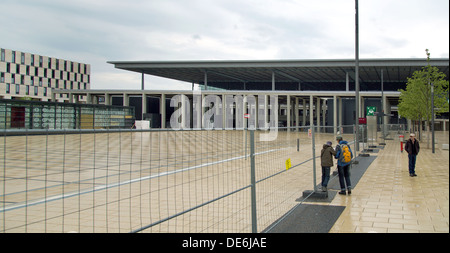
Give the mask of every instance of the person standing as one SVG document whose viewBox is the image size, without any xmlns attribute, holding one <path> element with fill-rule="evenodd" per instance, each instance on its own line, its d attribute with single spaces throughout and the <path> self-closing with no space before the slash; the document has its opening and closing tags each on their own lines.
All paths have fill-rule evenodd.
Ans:
<svg viewBox="0 0 450 253">
<path fill-rule="evenodd" d="M 409 166 L 409 173 L 411 177 L 414 177 L 418 175 L 415 172 L 415 167 L 417 156 L 419 152 L 420 148 L 419 141 L 415 139 L 415 134 L 411 132 L 410 136 L 405 145 L 405 149 L 408 154 Z"/>
<path fill-rule="evenodd" d="M 353 156 L 350 146 L 349 147 L 348 142 L 343 140 L 342 136 L 337 136 L 336 139 L 338 141 L 339 145 L 336 146 L 336 153 L 335 158 L 338 159 L 338 174 L 341 190 L 338 194 L 346 195 L 346 188 L 349 195 L 351 194 L 350 168 L 351 160 Z"/>
<path fill-rule="evenodd" d="M 323 149 L 321 151 L 321 156 L 322 176 L 322 180 L 321 184 L 322 188 L 322 191 L 325 192 L 327 191 L 327 186 L 329 181 L 330 175 L 330 168 L 333 167 L 333 158 L 336 154 L 336 152 L 331 145 L 332 145 L 332 141 L 328 141 L 327 143 L 323 145 Z"/>
</svg>

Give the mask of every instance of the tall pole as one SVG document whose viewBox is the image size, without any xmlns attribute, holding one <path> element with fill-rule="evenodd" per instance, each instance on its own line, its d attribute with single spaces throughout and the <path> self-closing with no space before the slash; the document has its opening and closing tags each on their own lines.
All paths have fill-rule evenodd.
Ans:
<svg viewBox="0 0 450 253">
<path fill-rule="evenodd" d="M 359 34 L 359 24 L 358 19 L 359 21 L 358 6 L 358 0 L 355 0 L 355 119 L 356 117 L 355 124 L 355 129 L 356 137 L 355 141 L 357 145 L 356 146 L 356 151 L 359 151 L 359 87 Z"/>
<path fill-rule="evenodd" d="M 256 198 L 256 188 L 255 159 L 255 153 L 254 130 L 250 130 L 250 148 L 251 168 L 251 211 L 252 229 L 252 233 L 257 233 L 257 219 Z"/>
<path fill-rule="evenodd" d="M 381 105 L 382 117 L 381 115 L 382 130 L 383 140 L 385 140 L 385 123 L 384 119 L 385 115 L 384 108 L 384 84 L 383 69 L 381 69 Z"/>
<path fill-rule="evenodd" d="M 432 152 L 434 155 L 435 151 L 435 142 L 434 123 L 434 82 L 433 84 L 430 80 L 430 58 L 430 54 L 428 49 L 426 49 L 427 59 L 428 83 L 431 87 L 431 123 L 432 141 Z"/>
<path fill-rule="evenodd" d="M 434 123 L 434 83 L 431 83 L 431 123 L 432 141 L 432 152 L 434 155 L 435 151 L 435 140 Z"/>
</svg>

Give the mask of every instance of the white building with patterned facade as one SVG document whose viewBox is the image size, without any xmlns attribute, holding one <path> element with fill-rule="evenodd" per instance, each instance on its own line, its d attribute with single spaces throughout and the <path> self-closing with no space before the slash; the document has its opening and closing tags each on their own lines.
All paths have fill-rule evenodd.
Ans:
<svg viewBox="0 0 450 253">
<path fill-rule="evenodd" d="M 16 51 L 9 49 L 0 48 L 1 52 L 0 57 L 0 98 L 7 99 L 20 99 L 27 98 L 31 100 L 42 101 L 51 101 L 52 97 L 52 91 L 61 89 L 80 90 L 86 90 L 90 89 L 90 65 L 82 63 L 24 52 Z M 57 94 L 55 98 L 57 102 L 70 102 L 66 94 Z M 87 98 L 80 97 L 81 102 Z"/>
</svg>

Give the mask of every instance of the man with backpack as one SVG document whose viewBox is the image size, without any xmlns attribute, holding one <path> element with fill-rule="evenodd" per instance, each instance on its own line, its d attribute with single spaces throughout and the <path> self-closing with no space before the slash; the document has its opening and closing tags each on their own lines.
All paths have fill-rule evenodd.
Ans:
<svg viewBox="0 0 450 253">
<path fill-rule="evenodd" d="M 336 147 L 336 153 L 335 157 L 338 161 L 338 174 L 341 190 L 338 194 L 346 195 L 346 188 L 349 195 L 351 194 L 350 168 L 351 160 L 353 156 L 350 146 L 349 147 L 348 142 L 343 140 L 342 136 L 337 136 L 336 139 L 339 143 Z"/>
</svg>

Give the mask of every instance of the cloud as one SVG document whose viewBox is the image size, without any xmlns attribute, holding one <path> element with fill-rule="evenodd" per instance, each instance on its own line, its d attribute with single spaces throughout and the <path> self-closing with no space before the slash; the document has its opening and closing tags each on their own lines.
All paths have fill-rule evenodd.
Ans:
<svg viewBox="0 0 450 253">
<path fill-rule="evenodd" d="M 0 18 L 0 29 L 2 47 L 92 64 L 91 88 L 140 88 L 140 75 L 116 69 L 106 61 L 123 60 L 215 60 L 264 59 L 326 59 L 354 57 L 354 1 L 323 0 L 319 1 L 293 0 L 154 0 L 150 1 L 142 0 L 123 1 L 113 0 L 69 0 L 65 1 L 49 0 L 3 0 L 0 4 L 0 9 L 4 10 Z M 430 48 L 433 57 L 448 57 L 449 37 L 448 0 L 435 0 L 426 2 L 415 0 L 365 0 L 360 2 L 360 58 L 391 58 L 424 57 L 424 48 Z M 151 89 L 165 89 L 167 80 L 154 77 L 146 77 L 152 84 Z M 180 83 L 171 81 L 172 87 L 179 87 Z M 188 90 L 192 84 L 186 84 Z"/>
</svg>

